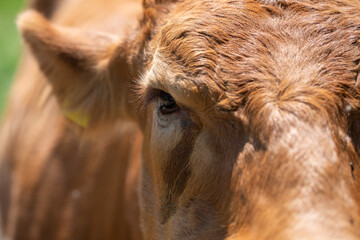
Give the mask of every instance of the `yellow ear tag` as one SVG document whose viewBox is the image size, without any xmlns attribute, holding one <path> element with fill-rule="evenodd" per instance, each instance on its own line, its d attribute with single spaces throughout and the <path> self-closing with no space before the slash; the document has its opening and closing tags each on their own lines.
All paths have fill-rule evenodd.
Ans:
<svg viewBox="0 0 360 240">
<path fill-rule="evenodd" d="M 69 101 L 65 99 L 62 110 L 64 115 L 64 116 L 76 124 L 84 128 L 86 128 L 88 125 L 90 118 L 91 117 L 81 110 L 74 110 L 72 111 L 66 110 L 69 105 Z"/>
</svg>

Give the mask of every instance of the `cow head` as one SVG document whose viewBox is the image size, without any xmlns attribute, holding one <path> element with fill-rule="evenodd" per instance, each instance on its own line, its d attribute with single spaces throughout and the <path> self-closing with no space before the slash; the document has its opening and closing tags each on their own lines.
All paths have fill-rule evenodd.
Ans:
<svg viewBox="0 0 360 240">
<path fill-rule="evenodd" d="M 143 230 L 146 239 L 356 239 L 360 236 L 359 156 L 360 111 L 360 94 L 358 77 L 360 57 L 360 4 L 356 1 L 268 1 L 241 0 L 235 1 L 185 0 L 180 2 L 144 1 L 144 15 L 136 32 L 123 39 L 105 34 L 65 28 L 51 24 L 35 12 L 27 12 L 19 19 L 19 26 L 65 112 L 79 111 L 89 119 L 87 128 L 95 128 L 120 118 L 127 118 L 138 122 L 144 134 L 141 182 L 141 202 Z"/>
</svg>

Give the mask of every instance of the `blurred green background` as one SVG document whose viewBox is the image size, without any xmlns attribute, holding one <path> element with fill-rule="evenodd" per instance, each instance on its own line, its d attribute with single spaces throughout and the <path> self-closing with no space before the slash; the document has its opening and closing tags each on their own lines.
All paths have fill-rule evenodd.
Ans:
<svg viewBox="0 0 360 240">
<path fill-rule="evenodd" d="M 13 78 L 16 70 L 16 68 L 19 58 L 21 46 L 20 41 L 20 37 L 17 31 L 15 22 L 17 14 L 23 9 L 25 0 L 0 0 L 0 116 L 4 109 L 8 92 Z"/>
</svg>

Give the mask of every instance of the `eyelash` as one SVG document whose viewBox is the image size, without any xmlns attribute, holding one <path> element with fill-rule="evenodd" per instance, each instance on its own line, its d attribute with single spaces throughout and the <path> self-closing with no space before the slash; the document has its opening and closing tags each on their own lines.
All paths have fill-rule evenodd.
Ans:
<svg viewBox="0 0 360 240">
<path fill-rule="evenodd" d="M 162 102 L 159 108 L 159 112 L 164 115 L 166 115 L 171 114 L 176 112 L 180 109 L 176 102 L 170 94 L 161 90 L 160 89 L 159 95 L 158 95 Z"/>
</svg>

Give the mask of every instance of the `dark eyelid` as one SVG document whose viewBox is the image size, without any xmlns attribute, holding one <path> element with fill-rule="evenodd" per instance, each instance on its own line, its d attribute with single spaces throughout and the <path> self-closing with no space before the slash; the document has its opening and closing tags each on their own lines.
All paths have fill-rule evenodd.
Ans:
<svg viewBox="0 0 360 240">
<path fill-rule="evenodd" d="M 172 96 L 172 95 L 164 91 L 162 91 L 159 93 L 159 97 L 164 101 L 172 102 L 176 102 Z"/>
<path fill-rule="evenodd" d="M 159 89 L 151 88 L 153 89 L 148 89 L 146 92 L 145 99 L 146 105 L 147 105 L 156 98 L 160 98 L 164 101 L 172 101 L 176 102 L 174 98 L 173 98 L 171 94 L 163 90 Z"/>
<path fill-rule="evenodd" d="M 159 97 L 161 100 L 161 104 L 159 108 L 160 113 L 163 115 L 168 115 L 176 112 L 180 109 L 173 97 L 168 93 L 164 91 L 162 91 L 159 93 Z"/>
<path fill-rule="evenodd" d="M 139 97 L 137 101 L 137 104 L 139 112 L 144 112 L 145 110 L 149 105 L 149 104 L 157 98 L 159 98 L 163 101 L 173 101 L 176 105 L 182 109 L 183 108 L 181 104 L 179 104 L 171 94 L 164 90 L 159 88 L 142 88 L 137 91 L 137 94 Z M 170 96 L 172 98 L 170 99 L 166 99 L 166 95 Z M 160 96 L 163 95 L 163 97 Z"/>
</svg>

